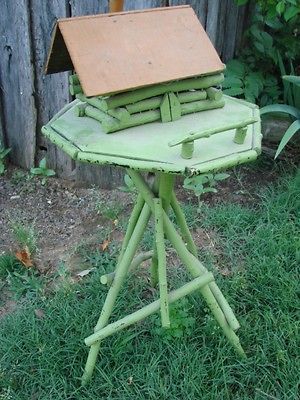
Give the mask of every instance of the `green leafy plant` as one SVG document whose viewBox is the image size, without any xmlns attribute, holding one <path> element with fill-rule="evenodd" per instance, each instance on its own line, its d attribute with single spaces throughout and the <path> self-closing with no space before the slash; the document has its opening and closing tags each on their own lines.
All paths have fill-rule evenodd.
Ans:
<svg viewBox="0 0 300 400">
<path fill-rule="evenodd" d="M 232 60 L 227 63 L 226 76 L 222 86 L 224 93 L 233 96 L 241 96 L 250 102 L 254 103 L 258 102 L 267 104 L 271 101 L 278 100 L 280 92 L 277 79 L 269 74 L 265 75 L 261 72 L 253 72 L 247 63 L 237 60 Z"/>
<path fill-rule="evenodd" d="M 39 166 L 35 168 L 31 168 L 30 171 L 31 174 L 41 176 L 43 177 L 42 182 L 43 186 L 46 182 L 48 177 L 55 176 L 55 171 L 47 168 L 46 158 L 44 158 L 39 162 Z"/>
<path fill-rule="evenodd" d="M 280 76 L 290 74 L 295 74 L 299 67 L 300 43 L 299 37 L 300 9 L 299 1 L 295 0 L 257 0 L 254 13 L 251 19 L 251 24 L 244 36 L 244 44 L 238 55 L 238 59 L 228 63 L 228 67 L 225 76 L 224 89 L 230 95 L 239 96 L 249 101 L 258 103 L 261 106 L 283 101 L 287 104 L 292 105 L 291 87 L 289 83 L 280 81 Z M 240 5 L 245 4 L 249 1 L 241 0 L 235 0 Z"/>
<path fill-rule="evenodd" d="M 5 254 L 0 255 L 0 279 L 5 279 L 9 273 L 10 273 L 20 266 L 21 265 L 20 263 L 13 254 L 7 253 L 3 253 Z"/>
<path fill-rule="evenodd" d="M 10 292 L 12 292 L 15 298 L 18 299 L 23 295 L 30 296 L 40 293 L 44 286 L 42 278 L 35 267 L 31 257 L 37 252 L 37 236 L 33 226 L 26 226 L 25 224 L 18 222 L 13 222 L 11 223 L 14 238 L 18 249 L 15 253 L 6 253 L 0 257 L 0 278 L 8 285 Z"/>
<path fill-rule="evenodd" d="M 169 309 L 170 323 L 170 328 L 163 328 L 161 325 L 161 320 L 160 315 L 155 315 L 152 317 L 152 321 L 154 324 L 152 331 L 155 335 L 157 334 L 167 341 L 172 340 L 175 338 L 180 338 L 184 335 L 188 335 L 191 334 L 193 326 L 195 325 L 195 318 L 191 316 L 191 306 L 187 298 L 183 298 L 175 303 L 170 305 Z"/>
<path fill-rule="evenodd" d="M 300 8 L 298 0 L 257 0 L 257 4 L 261 7 L 262 11 L 266 14 L 269 19 L 276 17 L 276 15 L 282 16 L 286 22 L 293 18 L 300 13 Z M 250 0 L 235 0 L 238 5 L 243 5 L 247 4 Z"/>
<path fill-rule="evenodd" d="M 261 109 L 261 115 L 269 113 L 282 113 L 287 114 L 294 119 L 294 120 L 287 130 L 282 138 L 275 155 L 275 160 L 286 145 L 291 139 L 295 134 L 296 132 L 300 131 L 300 105 L 299 101 L 300 97 L 300 77 L 296 76 L 285 76 L 282 78 L 289 82 L 290 82 L 294 85 L 293 94 L 296 104 L 298 108 L 288 105 L 280 104 L 269 105 Z"/>
<path fill-rule="evenodd" d="M 15 185 L 19 185 L 21 183 L 25 183 L 29 181 L 33 178 L 33 175 L 32 175 L 27 172 L 20 170 L 16 170 L 18 171 L 14 171 L 10 179 L 11 183 Z"/>
<path fill-rule="evenodd" d="M 215 174 L 203 174 L 185 178 L 184 182 L 183 187 L 188 190 L 192 190 L 198 198 L 199 210 L 202 204 L 200 198 L 203 194 L 208 193 L 217 193 L 217 188 L 215 187 L 219 181 L 227 179 L 230 175 L 226 173 L 219 173 Z"/>
<path fill-rule="evenodd" d="M 25 267 L 20 266 L 19 268 L 12 271 L 8 273 L 7 280 L 10 290 L 13 294 L 15 299 L 19 299 L 24 295 L 31 298 L 36 296 L 42 293 L 44 289 L 44 284 L 43 279 L 36 270 L 28 269 L 23 268 Z"/>
<path fill-rule="evenodd" d="M 291 75 L 283 75 L 282 80 L 289 86 L 285 86 L 288 88 L 288 95 L 287 99 L 289 105 L 297 108 L 300 109 L 300 78 L 299 76 Z"/>
<path fill-rule="evenodd" d="M 11 224 L 12 229 L 14 238 L 19 248 L 24 249 L 26 246 L 31 254 L 35 254 L 37 251 L 37 232 L 36 232 L 33 224 L 30 225 L 18 222 L 19 221 L 13 221 Z"/>
<path fill-rule="evenodd" d="M 41 277 L 36 269 L 26 267 L 18 260 L 14 254 L 10 253 L 6 253 L 0 256 L 0 280 L 5 283 L 3 284 L 8 286 L 9 290 L 13 295 L 14 298 L 18 300 L 23 296 L 30 297 L 35 296 L 43 291 L 44 287 L 44 282 L 42 277 Z"/>
<path fill-rule="evenodd" d="M 0 140 L 0 175 L 2 175 L 5 171 L 5 164 L 4 160 L 8 154 L 11 150 L 10 148 L 5 148 L 1 142 Z"/>
<path fill-rule="evenodd" d="M 96 202 L 95 207 L 96 212 L 104 217 L 109 220 L 114 221 L 118 220 L 118 218 L 123 209 L 123 207 L 119 202 L 115 201 L 110 201 L 109 203 L 105 200 L 101 200 Z"/>
</svg>

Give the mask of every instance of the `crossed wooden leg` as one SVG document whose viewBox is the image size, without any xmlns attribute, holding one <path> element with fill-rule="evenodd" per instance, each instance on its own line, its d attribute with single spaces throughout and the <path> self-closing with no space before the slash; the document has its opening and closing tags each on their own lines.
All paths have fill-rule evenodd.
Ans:
<svg viewBox="0 0 300 400">
<path fill-rule="evenodd" d="M 136 204 L 132 212 L 128 225 L 115 272 L 104 277 L 103 283 L 109 283 L 109 279 L 104 278 L 109 276 L 112 282 L 93 334 L 86 338 L 85 342 L 90 348 L 82 380 L 83 386 L 91 379 L 100 347 L 101 340 L 133 324 L 160 310 L 163 328 L 170 326 L 169 313 L 169 304 L 196 290 L 200 292 L 216 320 L 230 343 L 241 357 L 245 355 L 235 331 L 239 328 L 239 324 L 230 306 L 215 282 L 213 276 L 197 258 L 197 251 L 183 213 L 173 191 L 174 178 L 170 175 L 161 173 L 152 190 L 141 175 L 130 168 L 127 172 L 131 178 L 139 192 Z M 115 322 L 108 324 L 117 296 L 132 264 L 135 253 L 151 216 L 154 215 L 155 225 L 155 247 L 152 252 L 148 252 L 147 257 L 140 257 L 141 260 L 152 257 L 151 273 L 153 284 L 159 283 L 160 298 L 139 310 Z M 166 258 L 164 238 L 169 240 L 176 251 L 181 261 L 190 273 L 194 279 L 181 287 L 168 293 L 167 289 Z M 169 206 L 173 209 L 182 236 L 177 232 L 167 213 Z"/>
</svg>

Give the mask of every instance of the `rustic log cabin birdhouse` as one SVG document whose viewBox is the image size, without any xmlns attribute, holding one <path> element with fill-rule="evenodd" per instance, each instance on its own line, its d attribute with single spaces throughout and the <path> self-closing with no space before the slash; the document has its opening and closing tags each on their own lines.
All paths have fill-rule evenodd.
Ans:
<svg viewBox="0 0 300 400">
<path fill-rule="evenodd" d="M 71 18 L 58 20 L 54 33 L 46 69 L 49 74 L 64 71 L 75 70 L 75 74 L 70 76 L 70 93 L 80 100 L 75 112 L 80 116 L 87 116 L 100 122 L 105 133 L 115 132 L 126 128 L 156 121 L 167 122 L 174 121 L 186 114 L 223 107 L 224 101 L 221 90 L 216 89 L 222 82 L 224 66 L 192 8 L 188 6 L 179 6 L 120 13 Z"/>
</svg>

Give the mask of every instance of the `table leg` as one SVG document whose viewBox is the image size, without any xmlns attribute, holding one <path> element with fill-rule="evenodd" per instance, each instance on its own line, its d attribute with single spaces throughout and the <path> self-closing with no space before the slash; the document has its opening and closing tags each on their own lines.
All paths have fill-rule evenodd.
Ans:
<svg viewBox="0 0 300 400">
<path fill-rule="evenodd" d="M 166 236 L 170 241 L 177 252 L 179 257 L 194 278 L 200 276 L 207 271 L 201 262 L 194 256 L 189 251 L 167 215 L 163 210 L 163 215 L 164 229 Z M 246 356 L 240 344 L 239 339 L 229 324 L 223 312 L 209 286 L 204 287 L 200 291 L 212 313 L 220 326 L 228 340 L 241 356 Z M 128 173 L 139 191 L 143 196 L 145 201 L 149 206 L 153 213 L 154 209 L 154 203 L 153 201 L 155 197 L 139 173 L 133 170 L 128 170 Z"/>
<path fill-rule="evenodd" d="M 171 199 L 171 194 L 173 190 L 174 182 L 175 179 L 173 175 L 161 173 L 156 174 L 155 184 L 152 191 L 157 196 L 162 200 L 162 204 L 163 208 L 166 212 L 168 211 Z M 157 285 L 159 280 L 158 275 L 158 259 L 156 246 L 154 241 L 154 252 L 151 263 L 151 285 L 155 288 Z"/>
<path fill-rule="evenodd" d="M 155 236 L 156 246 L 158 258 L 158 275 L 160 298 L 161 321 L 164 328 L 169 328 L 170 326 L 169 310 L 168 293 L 167 279 L 166 270 L 166 257 L 165 250 L 164 235 L 162 215 L 163 208 L 162 207 L 162 202 L 160 198 L 156 198 L 154 201 L 155 230 Z"/>
<path fill-rule="evenodd" d="M 171 205 L 173 209 L 176 219 L 180 229 L 181 233 L 183 239 L 186 244 L 187 249 L 197 258 L 197 249 L 190 232 L 187 224 L 185 218 L 184 214 L 177 200 L 174 191 L 171 198 Z M 215 282 L 210 282 L 209 286 L 213 294 L 224 314 L 228 323 L 235 332 L 238 328 L 239 330 L 240 325 L 226 299 L 220 290 Z M 203 272 L 207 271 L 203 265 Z"/>
<path fill-rule="evenodd" d="M 186 244 L 186 246 L 190 253 L 192 253 L 196 258 L 198 252 L 195 244 L 189 229 L 186 221 L 185 216 L 175 195 L 174 191 L 173 190 L 171 197 L 171 206 L 175 215 L 176 219 L 177 222 L 183 239 Z"/>
<path fill-rule="evenodd" d="M 138 194 L 137 200 L 135 205 L 130 216 L 126 231 L 125 236 L 123 240 L 121 250 L 118 259 L 118 263 L 122 258 L 132 234 L 137 222 L 145 202 L 141 194 Z"/>
<path fill-rule="evenodd" d="M 149 220 L 151 215 L 151 211 L 148 205 L 144 203 L 144 205 L 133 230 L 122 258 L 117 266 L 113 282 L 109 290 L 98 321 L 95 328 L 96 331 L 102 328 L 107 324 L 115 303 L 117 296 L 124 281 L 133 258 L 138 246 Z M 84 373 L 82 377 L 82 384 L 84 385 L 91 379 L 100 347 L 100 340 L 91 346 L 87 360 Z"/>
</svg>

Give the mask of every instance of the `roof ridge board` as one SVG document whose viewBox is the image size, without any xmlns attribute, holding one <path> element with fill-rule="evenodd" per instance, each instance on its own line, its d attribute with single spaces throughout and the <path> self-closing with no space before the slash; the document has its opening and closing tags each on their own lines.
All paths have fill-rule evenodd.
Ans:
<svg viewBox="0 0 300 400">
<path fill-rule="evenodd" d="M 112 13 L 104 13 L 91 15 L 79 16 L 70 17 L 57 19 L 57 25 L 61 22 L 65 23 L 66 22 L 72 22 L 75 20 L 90 19 L 106 17 L 111 17 L 115 16 L 115 17 L 124 15 L 133 14 L 152 12 L 163 11 L 171 11 L 176 9 L 189 8 L 193 8 L 189 5 L 180 5 L 176 6 L 161 7 L 142 9 L 125 11 Z"/>
</svg>

